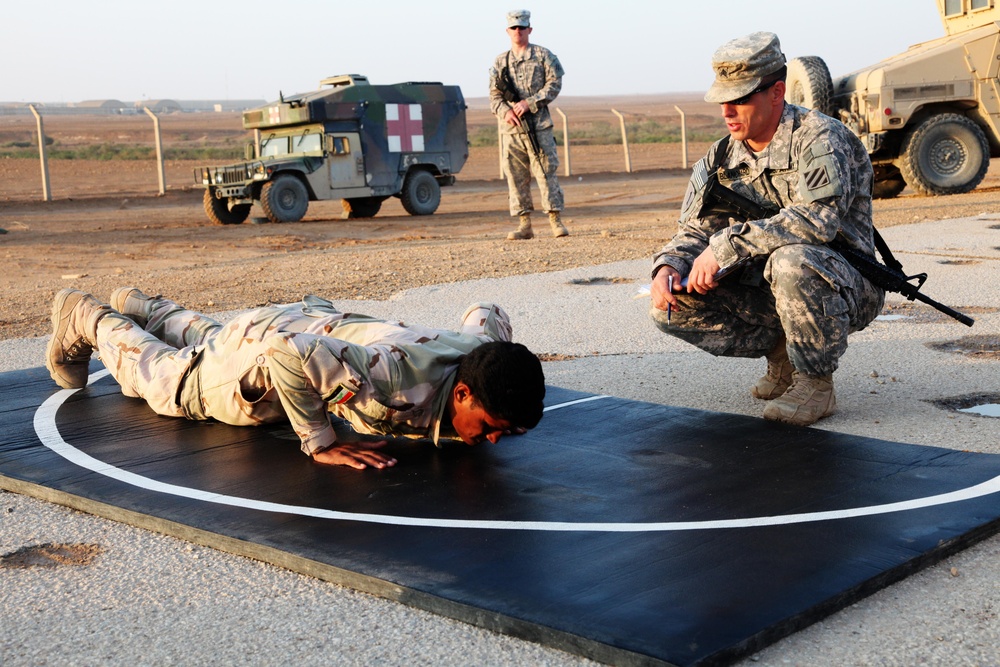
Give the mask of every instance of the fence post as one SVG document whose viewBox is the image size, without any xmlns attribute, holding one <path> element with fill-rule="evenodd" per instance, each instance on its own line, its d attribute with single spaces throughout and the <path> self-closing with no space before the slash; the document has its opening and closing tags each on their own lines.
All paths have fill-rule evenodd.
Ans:
<svg viewBox="0 0 1000 667">
<path fill-rule="evenodd" d="M 565 168 L 565 176 L 569 177 L 571 173 L 570 146 L 568 128 L 568 119 L 566 115 L 559 107 L 554 108 L 561 117 L 563 121 L 563 136 L 564 146 Z"/>
<path fill-rule="evenodd" d="M 43 194 L 43 201 L 52 201 L 47 160 L 47 154 L 42 117 L 37 111 L 34 105 L 29 105 L 30 110 L 36 119 L 38 138 L 38 146 L 41 164 L 41 170 Z"/>
<path fill-rule="evenodd" d="M 614 109 L 610 109 L 620 120 L 622 140 L 625 156 L 626 170 L 629 174 L 632 172 L 629 148 L 627 138 L 625 120 L 623 114 Z"/>
<path fill-rule="evenodd" d="M 681 116 L 681 126 L 682 148 L 682 167 L 687 170 L 688 167 L 688 154 L 686 130 L 686 119 L 684 111 L 679 106 L 675 105 L 674 107 Z"/>
<path fill-rule="evenodd" d="M 157 155 L 159 187 L 159 195 L 165 195 L 165 175 L 161 136 L 159 120 L 155 114 L 147 107 L 143 107 L 144 112 L 153 119 L 154 125 L 155 142 Z"/>
<path fill-rule="evenodd" d="M 498 121 L 497 127 L 498 137 L 498 160 L 499 174 L 501 179 L 505 178 L 503 154 L 503 129 Z"/>
</svg>

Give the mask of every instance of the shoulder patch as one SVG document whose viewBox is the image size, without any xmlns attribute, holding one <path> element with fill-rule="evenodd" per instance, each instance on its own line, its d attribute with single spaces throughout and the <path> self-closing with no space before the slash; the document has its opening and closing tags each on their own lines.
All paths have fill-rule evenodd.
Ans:
<svg viewBox="0 0 1000 667">
<path fill-rule="evenodd" d="M 801 199 L 807 203 L 834 196 L 839 196 L 843 194 L 843 186 L 840 179 L 836 158 L 829 142 L 823 141 L 818 141 L 803 153 L 799 165 L 800 170 L 798 185 L 798 192 Z"/>
<path fill-rule="evenodd" d="M 820 166 L 809 170 L 803 173 L 805 189 L 811 191 L 830 184 L 830 178 L 825 165 Z"/>
<path fill-rule="evenodd" d="M 824 137 L 816 140 L 810 148 L 814 157 L 818 157 L 830 154 L 834 152 L 833 145 L 828 139 Z"/>
<path fill-rule="evenodd" d="M 342 384 L 339 384 L 335 389 L 325 400 L 325 402 L 335 404 L 341 404 L 345 403 L 355 396 L 355 392 L 349 389 Z"/>
<path fill-rule="evenodd" d="M 706 162 L 707 158 L 703 158 L 694 165 L 681 208 L 681 213 L 680 220 L 684 221 L 692 217 L 696 217 L 700 211 L 703 191 L 708 180 L 709 175 Z"/>
<path fill-rule="evenodd" d="M 694 166 L 692 170 L 691 181 L 694 185 L 695 190 L 698 191 L 702 190 L 707 182 L 709 176 L 707 167 L 706 158 L 701 158 Z"/>
</svg>

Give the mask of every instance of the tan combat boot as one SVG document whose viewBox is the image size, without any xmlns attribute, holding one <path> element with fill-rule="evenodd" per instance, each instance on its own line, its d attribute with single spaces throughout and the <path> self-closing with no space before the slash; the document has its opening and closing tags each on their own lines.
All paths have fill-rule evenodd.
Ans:
<svg viewBox="0 0 1000 667">
<path fill-rule="evenodd" d="M 761 377 L 751 391 L 753 397 L 764 400 L 772 400 L 784 394 L 792 382 L 793 368 L 788 357 L 785 337 L 784 336 L 766 356 L 767 360 L 767 371 L 765 376 Z"/>
<path fill-rule="evenodd" d="M 151 297 L 134 287 L 123 287 L 117 289 L 111 294 L 110 303 L 112 307 L 121 314 L 131 319 L 143 329 L 147 326 L 155 300 L 160 299 L 159 295 Z"/>
<path fill-rule="evenodd" d="M 63 289 L 56 295 L 52 310 L 53 333 L 47 347 L 46 358 L 46 366 L 52 378 L 59 386 L 69 389 L 86 387 L 89 373 L 89 362 L 96 344 L 97 323 L 100 318 L 113 311 L 107 304 L 103 304 L 94 297 L 81 291 L 72 289 Z"/>
<path fill-rule="evenodd" d="M 795 371 L 791 385 L 785 393 L 771 401 L 766 407 L 763 413 L 765 419 L 783 422 L 799 426 L 808 426 L 836 411 L 836 401 L 831 375 L 816 377 L 806 376 Z"/>
<path fill-rule="evenodd" d="M 559 211 L 551 211 L 548 213 L 549 221 L 553 236 L 557 238 L 568 236 L 569 232 L 562 222 Z"/>
<path fill-rule="evenodd" d="M 530 220 L 530 215 L 524 214 L 519 217 L 520 223 L 518 229 L 507 234 L 507 240 L 526 240 L 534 238 Z"/>
</svg>

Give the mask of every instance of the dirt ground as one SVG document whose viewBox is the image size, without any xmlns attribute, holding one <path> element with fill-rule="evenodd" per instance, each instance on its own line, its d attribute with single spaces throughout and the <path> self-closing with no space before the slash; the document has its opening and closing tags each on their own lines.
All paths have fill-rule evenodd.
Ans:
<svg viewBox="0 0 1000 667">
<path fill-rule="evenodd" d="M 36 160 L 0 159 L 0 230 L 0 255 L 4 263 L 0 285 L 0 338 L 41 336 L 49 333 L 49 309 L 54 294 L 63 287 L 76 287 L 106 298 L 115 287 L 129 285 L 164 294 L 197 309 L 221 311 L 299 299 L 306 292 L 337 299 L 383 299 L 410 287 L 462 280 L 549 271 L 651 256 L 673 234 L 687 178 L 679 144 L 644 144 L 630 147 L 632 173 L 626 173 L 622 146 L 572 146 L 572 176 L 560 174 L 567 198 L 564 219 L 572 235 L 558 240 L 548 236 L 542 215 L 537 221 L 543 233 L 531 241 L 509 242 L 503 239 L 512 226 L 495 148 L 474 148 L 456 186 L 442 190 L 441 208 L 433 216 L 407 216 L 396 198 L 388 200 L 374 219 L 340 220 L 340 202 L 313 202 L 305 219 L 299 223 L 216 226 L 207 220 L 191 173 L 200 162 L 170 161 L 166 168 L 167 192 L 159 197 L 155 164 L 135 161 L 50 160 L 51 202 L 42 201 L 41 171 Z M 920 197 L 906 191 L 897 199 L 875 201 L 877 227 L 995 212 L 1000 186 L 1000 166 L 995 161 L 985 182 L 973 193 L 946 197 Z M 124 119 L 92 119 L 83 127 L 79 117 L 47 119 L 46 135 L 91 142 L 112 133 L 148 132 L 140 118 L 127 119 L 128 132 L 117 129 Z M 181 114 L 186 118 L 163 120 L 180 141 L 190 140 L 207 121 L 235 124 L 236 130 L 222 131 L 241 137 L 238 120 L 213 118 L 224 114 Z M 0 139 L 30 131 L 34 119 L 0 117 Z M 689 145 L 690 163 L 702 155 L 708 144 Z M 470 109 L 470 121 L 487 122 L 482 110 Z M 192 125 L 182 132 L 176 128 L 182 122 Z"/>
</svg>

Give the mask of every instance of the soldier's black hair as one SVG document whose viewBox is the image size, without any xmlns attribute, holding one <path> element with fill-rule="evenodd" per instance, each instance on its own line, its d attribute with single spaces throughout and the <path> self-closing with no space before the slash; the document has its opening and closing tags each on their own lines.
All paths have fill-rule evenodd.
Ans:
<svg viewBox="0 0 1000 667">
<path fill-rule="evenodd" d="M 510 422 L 513 427 L 534 428 L 542 417 L 545 383 L 541 364 L 537 356 L 521 344 L 509 342 L 489 342 L 478 347 L 461 359 L 455 381 L 465 383 L 478 403 L 491 417 Z"/>
</svg>

